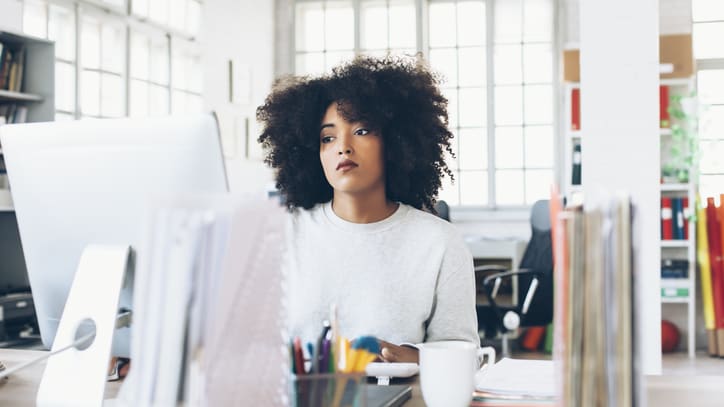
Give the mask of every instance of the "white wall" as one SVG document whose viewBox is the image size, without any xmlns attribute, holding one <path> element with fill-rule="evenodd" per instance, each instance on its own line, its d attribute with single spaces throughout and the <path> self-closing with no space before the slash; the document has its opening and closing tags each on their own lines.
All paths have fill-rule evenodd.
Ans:
<svg viewBox="0 0 724 407">
<path fill-rule="evenodd" d="M 254 111 L 263 101 L 270 90 L 273 79 L 274 63 L 274 7 L 272 1 L 234 0 L 207 0 L 204 4 L 204 13 L 200 36 L 204 54 L 204 108 L 216 111 L 219 118 L 231 190 L 235 192 L 258 192 L 274 181 L 272 173 L 261 161 L 260 153 L 256 147 L 257 129 Z M 229 98 L 229 60 L 233 60 L 243 74 L 238 85 L 248 89 L 238 103 L 230 103 Z M 248 135 L 245 126 L 248 121 Z M 246 145 L 252 146 L 247 152 Z"/>
<path fill-rule="evenodd" d="M 0 0 L 0 30 L 6 30 L 16 32 L 20 32 L 22 27 L 22 4 L 21 0 Z"/>
</svg>

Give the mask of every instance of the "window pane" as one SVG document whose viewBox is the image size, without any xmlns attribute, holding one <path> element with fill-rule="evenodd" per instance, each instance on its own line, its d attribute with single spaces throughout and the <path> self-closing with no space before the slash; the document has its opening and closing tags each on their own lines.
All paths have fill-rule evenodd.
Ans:
<svg viewBox="0 0 724 407">
<path fill-rule="evenodd" d="M 187 75 L 189 79 L 188 84 L 188 90 L 194 92 L 201 93 L 203 89 L 203 71 L 201 66 L 200 57 L 196 56 L 197 57 L 191 57 L 188 59 L 189 65 L 188 69 L 189 73 Z"/>
<path fill-rule="evenodd" d="M 149 0 L 149 15 L 150 19 L 162 24 L 168 24 L 168 9 L 169 7 L 168 0 Z"/>
<path fill-rule="evenodd" d="M 75 66 L 70 64 L 60 62 L 56 62 L 55 67 L 55 100 L 56 108 L 62 110 L 71 112 L 75 111 Z"/>
<path fill-rule="evenodd" d="M 325 70 L 325 58 L 323 53 L 308 53 L 304 54 L 298 54 L 296 58 L 296 63 L 295 70 L 298 75 L 317 75 L 323 73 Z"/>
<path fill-rule="evenodd" d="M 87 68 L 96 69 L 100 68 L 100 26 L 97 21 L 86 18 L 83 19 L 81 38 L 81 55 L 82 67 Z"/>
<path fill-rule="evenodd" d="M 157 83 L 166 85 L 169 84 L 169 58 L 168 41 L 165 37 L 154 41 L 152 44 L 150 59 L 151 65 L 151 80 Z"/>
<path fill-rule="evenodd" d="M 710 106 L 701 113 L 701 118 L 699 122 L 699 132 L 702 139 L 724 138 L 724 106 L 718 105 L 720 106 Z"/>
<path fill-rule="evenodd" d="M 459 125 L 462 127 L 481 127 L 485 125 L 486 121 L 486 103 L 485 88 L 463 88 L 459 90 Z"/>
<path fill-rule="evenodd" d="M 445 88 L 441 91 L 448 101 L 448 107 L 449 127 L 453 128 L 457 127 L 459 122 L 458 117 L 458 93 L 457 89 L 453 88 Z"/>
<path fill-rule="evenodd" d="M 701 196 L 706 197 L 718 197 L 722 192 L 722 185 L 724 185 L 724 175 L 700 175 L 700 192 Z"/>
<path fill-rule="evenodd" d="M 58 122 L 65 122 L 75 120 L 75 119 L 74 115 L 65 113 L 57 112 L 56 111 L 54 120 Z"/>
<path fill-rule="evenodd" d="M 186 56 L 175 52 L 172 58 L 172 67 L 171 72 L 172 76 L 171 80 L 172 82 L 172 86 L 177 89 L 186 89 L 188 79 L 187 78 L 187 72 L 189 69 L 189 62 Z"/>
<path fill-rule="evenodd" d="M 463 48 L 459 49 L 459 82 L 460 86 L 484 86 L 486 82 L 486 61 L 485 48 L 479 47 L 473 48 Z"/>
<path fill-rule="evenodd" d="M 416 48 L 416 15 L 414 3 L 410 1 L 395 1 L 390 1 L 389 17 L 390 47 L 397 48 Z"/>
<path fill-rule="evenodd" d="M 124 115 L 124 103 L 125 99 L 124 95 L 123 82 L 120 76 L 109 74 L 102 74 L 101 101 L 101 114 L 105 117 L 120 117 Z"/>
<path fill-rule="evenodd" d="M 457 86 L 458 82 L 457 75 L 457 54 L 455 49 L 431 49 L 429 52 L 430 64 L 433 69 L 443 75 L 444 79 L 443 86 Z"/>
<path fill-rule="evenodd" d="M 460 168 L 463 170 L 482 170 L 487 169 L 487 143 L 486 130 L 482 128 L 477 129 L 460 129 L 459 132 L 460 137 L 459 141 L 460 149 L 459 156 Z"/>
<path fill-rule="evenodd" d="M 553 128 L 550 126 L 527 126 L 525 129 L 525 166 L 528 168 L 552 168 L 554 165 L 554 145 Z"/>
<path fill-rule="evenodd" d="M 81 106 L 82 114 L 85 115 L 97 116 L 101 113 L 99 109 L 100 103 L 100 74 L 97 72 L 83 71 L 81 78 Z"/>
<path fill-rule="evenodd" d="M 432 3 L 429 7 L 429 43 L 430 47 L 447 47 L 456 45 L 456 32 L 450 28 L 456 26 L 456 8 L 454 3 Z"/>
<path fill-rule="evenodd" d="M 311 2 L 309 3 L 298 3 L 296 7 L 296 49 L 300 51 L 320 51 L 324 49 L 324 14 L 321 2 Z"/>
<path fill-rule="evenodd" d="M 521 127 L 496 127 L 495 144 L 495 164 L 496 168 L 523 168 L 523 131 Z"/>
<path fill-rule="evenodd" d="M 169 19 L 170 26 L 178 30 L 185 31 L 186 9 L 187 0 L 171 0 L 171 3 Z"/>
<path fill-rule="evenodd" d="M 186 101 L 186 108 L 187 112 L 192 113 L 198 113 L 203 112 L 203 101 L 201 97 L 196 95 L 187 94 Z"/>
<path fill-rule="evenodd" d="M 121 27 L 108 25 L 102 27 L 102 69 L 119 74 L 123 72 L 123 62 L 125 58 L 125 51 L 123 31 Z"/>
<path fill-rule="evenodd" d="M 366 1 L 361 4 L 361 13 L 360 17 L 361 31 L 361 35 L 360 42 L 362 49 L 384 49 L 388 48 L 388 18 L 386 5 L 386 1 L 377 0 L 379 1 Z"/>
<path fill-rule="evenodd" d="M 522 66 L 521 45 L 500 45 L 494 47 L 495 84 L 522 84 Z"/>
<path fill-rule="evenodd" d="M 146 17 L 148 16 L 148 2 L 151 0 L 131 0 L 132 8 L 132 13 L 139 16 Z"/>
<path fill-rule="evenodd" d="M 465 46 L 476 45 L 485 45 L 485 32 L 486 28 L 485 21 L 485 4 L 481 1 L 463 1 L 458 3 L 457 11 L 458 45 Z"/>
<path fill-rule="evenodd" d="M 524 87 L 524 100 L 525 120 L 526 124 L 547 124 L 553 122 L 553 102 L 552 86 L 548 85 L 532 85 Z"/>
<path fill-rule="evenodd" d="M 439 200 L 443 200 L 450 205 L 460 205 L 459 195 L 459 191 L 460 179 L 459 173 L 455 173 L 455 180 L 454 185 L 448 176 L 443 177 L 442 181 L 442 186 L 439 192 L 438 197 Z"/>
<path fill-rule="evenodd" d="M 149 95 L 148 84 L 145 82 L 137 80 L 132 80 L 130 87 L 130 101 L 129 105 L 130 111 L 129 113 L 131 117 L 144 117 L 149 114 L 148 107 Z"/>
<path fill-rule="evenodd" d="M 487 171 L 464 171 L 460 173 L 460 181 L 461 205 L 487 205 L 487 192 L 488 186 Z"/>
<path fill-rule="evenodd" d="M 122 7 L 126 5 L 125 0 L 102 0 L 103 3 L 109 4 L 118 7 Z"/>
<path fill-rule="evenodd" d="M 150 109 L 149 111 L 150 115 L 154 116 L 169 115 L 169 89 L 161 86 L 150 85 L 149 93 L 150 99 Z"/>
<path fill-rule="evenodd" d="M 524 23 L 523 40 L 533 42 L 548 42 L 552 41 L 553 25 L 553 14 L 554 8 L 551 3 L 551 0 L 524 0 Z"/>
<path fill-rule="evenodd" d="M 496 191 L 496 196 L 497 204 L 502 205 L 520 205 L 524 204 L 524 172 L 521 170 L 498 170 L 495 175 Z"/>
<path fill-rule="evenodd" d="M 724 69 L 719 69 L 717 70 L 704 70 L 698 71 L 697 78 L 697 84 L 700 101 L 704 104 L 724 104 Z"/>
<path fill-rule="evenodd" d="M 550 44 L 525 44 L 523 48 L 524 50 L 523 61 L 524 79 L 525 83 L 549 83 L 553 82 L 553 56 L 552 49 Z"/>
<path fill-rule="evenodd" d="M 708 140 L 700 142 L 701 152 L 700 169 L 701 173 L 724 173 L 724 141 L 718 140 Z M 724 189 L 720 184 L 720 191 L 717 193 L 724 193 Z"/>
<path fill-rule="evenodd" d="M 182 91 L 178 91 L 174 90 L 172 93 L 172 104 L 171 102 L 172 113 L 176 115 L 176 114 L 187 113 L 186 106 L 186 93 Z"/>
<path fill-rule="evenodd" d="M 327 50 L 345 50 L 354 48 L 354 17 L 352 5 L 347 2 L 328 2 L 325 15 L 325 46 Z"/>
<path fill-rule="evenodd" d="M 522 106 L 523 102 L 522 93 L 522 87 L 518 86 L 495 87 L 495 123 L 498 125 L 517 125 L 522 124 Z"/>
<path fill-rule="evenodd" d="M 189 0 L 187 4 L 186 33 L 187 32 L 194 35 L 198 33 L 200 25 L 201 19 L 201 3 L 195 0 Z"/>
<path fill-rule="evenodd" d="M 522 40 L 522 12 L 520 0 L 508 0 L 506 1 L 496 1 L 495 6 L 495 35 L 494 40 L 496 44 L 501 43 L 520 43 Z"/>
<path fill-rule="evenodd" d="M 721 46 L 721 38 L 724 38 L 724 22 L 717 22 L 713 23 L 698 23 L 693 25 L 693 44 L 694 56 L 699 59 L 714 58 L 720 58 L 724 57 L 724 47 Z"/>
<path fill-rule="evenodd" d="M 724 3 L 720 0 L 692 0 L 692 18 L 694 22 L 703 21 L 724 20 Z"/>
<path fill-rule="evenodd" d="M 23 7 L 23 31 L 28 34 L 43 38 L 47 38 L 47 7 L 45 3 L 30 1 L 25 1 Z"/>
<path fill-rule="evenodd" d="M 131 75 L 133 78 L 144 79 L 149 79 L 149 43 L 147 37 L 134 33 L 131 34 L 130 67 Z"/>
<path fill-rule="evenodd" d="M 75 16 L 73 10 L 60 7 L 54 5 L 50 5 L 49 28 L 49 38 L 55 42 L 55 53 L 56 57 L 71 61 L 75 60 Z"/>
<path fill-rule="evenodd" d="M 538 200 L 550 198 L 550 188 L 553 183 L 553 170 L 530 170 L 525 172 L 525 188 L 526 192 L 525 203 L 531 205 Z"/>
<path fill-rule="evenodd" d="M 344 62 L 348 62 L 354 58 L 354 51 L 345 51 L 343 52 L 329 52 L 326 54 L 325 65 L 325 70 L 328 72 L 333 68 L 338 66 Z"/>
</svg>

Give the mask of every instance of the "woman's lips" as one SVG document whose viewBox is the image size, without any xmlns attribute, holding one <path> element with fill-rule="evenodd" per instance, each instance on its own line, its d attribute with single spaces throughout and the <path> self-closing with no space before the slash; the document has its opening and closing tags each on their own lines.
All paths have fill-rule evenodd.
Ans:
<svg viewBox="0 0 724 407">
<path fill-rule="evenodd" d="M 345 172 L 355 168 L 359 166 L 356 163 L 351 160 L 344 160 L 337 164 L 336 170 Z"/>
</svg>

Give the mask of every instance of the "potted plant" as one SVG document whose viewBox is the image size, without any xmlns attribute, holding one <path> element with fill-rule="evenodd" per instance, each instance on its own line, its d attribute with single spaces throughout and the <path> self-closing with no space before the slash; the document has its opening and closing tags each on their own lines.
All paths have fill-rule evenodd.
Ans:
<svg viewBox="0 0 724 407">
<path fill-rule="evenodd" d="M 699 149 L 697 126 L 697 101 L 694 93 L 686 95 L 671 95 L 668 111 L 671 119 L 671 139 L 661 145 L 668 145 L 668 151 L 663 160 L 662 171 L 662 183 L 688 183 L 697 172 Z"/>
</svg>

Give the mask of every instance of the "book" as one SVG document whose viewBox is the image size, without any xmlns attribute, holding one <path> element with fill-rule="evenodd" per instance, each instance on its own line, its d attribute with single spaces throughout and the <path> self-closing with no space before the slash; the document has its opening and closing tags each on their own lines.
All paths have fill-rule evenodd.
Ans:
<svg viewBox="0 0 724 407">
<path fill-rule="evenodd" d="M 669 240 L 673 239 L 673 224 L 672 199 L 668 197 L 661 197 L 661 224 L 662 230 L 661 234 L 663 240 Z"/>
<path fill-rule="evenodd" d="M 571 129 L 576 131 L 581 129 L 581 125 L 580 118 L 581 120 L 580 107 L 580 88 L 575 88 L 577 89 L 572 89 L 571 94 Z"/>
<path fill-rule="evenodd" d="M 689 199 L 686 197 L 682 197 L 682 207 L 683 229 L 683 239 L 688 241 L 689 237 L 689 220 L 691 217 L 691 211 L 689 205 Z"/>
<path fill-rule="evenodd" d="M 708 353 L 713 356 L 718 354 L 715 330 L 713 298 L 712 294 L 711 273 L 708 244 L 706 209 L 702 208 L 698 199 L 696 204 L 697 216 L 697 259 L 699 264 L 701 280 L 701 293 L 703 306 L 704 321 L 708 342 Z"/>
<path fill-rule="evenodd" d="M 714 199 L 710 197 L 707 200 L 707 230 L 709 249 L 709 258 L 711 270 L 711 278 L 714 309 L 717 348 L 719 356 L 724 356 L 724 273 L 721 256 L 722 254 L 721 229 L 720 221 L 718 217 L 717 209 L 714 203 Z"/>
<path fill-rule="evenodd" d="M 689 261 L 684 259 L 661 259 L 661 278 L 674 278 L 683 279 L 688 278 L 689 266 Z"/>
<path fill-rule="evenodd" d="M 669 87 L 661 84 L 660 89 L 660 128 L 666 128 L 670 127 L 669 101 Z"/>
<path fill-rule="evenodd" d="M 674 240 L 684 240 L 684 234 L 683 225 L 684 227 L 683 218 L 683 206 L 681 198 L 672 198 L 673 229 Z"/>
</svg>

